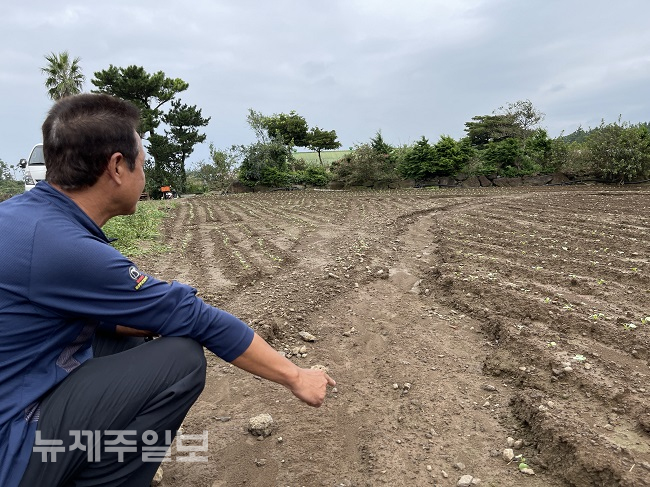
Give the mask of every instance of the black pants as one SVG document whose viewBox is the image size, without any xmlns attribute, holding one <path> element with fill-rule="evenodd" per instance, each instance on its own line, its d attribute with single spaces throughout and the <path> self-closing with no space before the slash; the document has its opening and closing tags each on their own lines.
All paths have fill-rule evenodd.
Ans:
<svg viewBox="0 0 650 487">
<path fill-rule="evenodd" d="M 186 414 L 201 392 L 205 383 L 206 364 L 202 346 L 187 338 L 168 337 L 146 342 L 142 339 L 106 337 L 94 340 L 95 357 L 81 365 L 43 399 L 38 426 L 41 440 L 64 440 L 53 462 L 49 454 L 44 462 L 42 452 L 33 451 L 28 466 L 21 482 L 20 487 L 62 486 L 71 487 L 107 486 L 148 487 L 161 461 L 144 461 L 143 451 L 157 448 L 164 453 L 170 438 L 174 437 Z M 122 437 L 130 444 L 125 449 L 124 442 L 116 443 L 118 435 L 106 431 L 130 432 Z M 162 459 L 163 453 L 159 453 L 157 458 Z"/>
</svg>

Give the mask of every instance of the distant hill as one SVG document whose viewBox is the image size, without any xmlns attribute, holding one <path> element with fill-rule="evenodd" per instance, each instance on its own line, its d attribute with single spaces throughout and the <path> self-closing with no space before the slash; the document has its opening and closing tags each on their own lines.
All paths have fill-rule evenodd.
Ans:
<svg viewBox="0 0 650 487">
<path fill-rule="evenodd" d="M 349 150 L 339 150 L 335 151 L 321 151 L 321 157 L 324 164 L 328 165 L 332 163 L 341 159 L 341 158 L 352 151 Z M 311 164 L 319 164 L 319 160 L 317 152 L 294 152 L 293 156 L 297 159 L 303 159 L 306 163 Z"/>
</svg>

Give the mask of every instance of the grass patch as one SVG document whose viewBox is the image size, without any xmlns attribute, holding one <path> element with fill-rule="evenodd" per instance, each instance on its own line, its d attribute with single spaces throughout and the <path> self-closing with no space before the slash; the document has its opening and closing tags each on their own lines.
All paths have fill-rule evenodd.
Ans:
<svg viewBox="0 0 650 487">
<path fill-rule="evenodd" d="M 339 150 L 335 151 L 321 151 L 321 157 L 324 165 L 329 166 L 331 163 L 339 160 L 346 155 L 352 151 L 349 150 Z M 292 155 L 297 159 L 302 159 L 308 164 L 316 165 L 320 164 L 317 152 L 296 152 Z"/>
<path fill-rule="evenodd" d="M 126 216 L 117 216 L 108 221 L 103 228 L 104 232 L 108 237 L 118 239 L 111 244 L 123 254 L 129 257 L 168 251 L 168 247 L 160 244 L 156 241 L 160 234 L 160 225 L 163 218 L 167 216 L 167 211 L 175 205 L 167 201 L 140 201 L 137 206 L 135 214 Z"/>
</svg>

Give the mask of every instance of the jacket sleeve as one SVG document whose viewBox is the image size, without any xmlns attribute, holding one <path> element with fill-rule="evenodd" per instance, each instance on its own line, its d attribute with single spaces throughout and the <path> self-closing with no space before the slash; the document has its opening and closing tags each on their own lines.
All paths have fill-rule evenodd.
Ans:
<svg viewBox="0 0 650 487">
<path fill-rule="evenodd" d="M 164 336 L 186 336 L 194 339 L 225 360 L 232 361 L 247 349 L 253 338 L 253 330 L 231 314 L 206 304 L 196 294 L 196 289 L 178 282 L 166 283 L 142 272 L 128 259 L 102 240 L 89 234 L 67 235 L 63 238 L 53 238 L 36 231 L 30 273 L 29 299 L 35 304 L 66 319 L 93 319 L 99 322 L 115 323 L 139 329 L 149 330 Z"/>
</svg>

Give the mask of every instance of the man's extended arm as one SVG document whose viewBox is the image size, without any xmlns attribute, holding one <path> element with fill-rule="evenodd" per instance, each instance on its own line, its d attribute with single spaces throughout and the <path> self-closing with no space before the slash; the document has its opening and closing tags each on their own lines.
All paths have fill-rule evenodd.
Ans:
<svg viewBox="0 0 650 487">
<path fill-rule="evenodd" d="M 255 334 L 250 346 L 237 358 L 233 360 L 232 364 L 246 371 L 285 386 L 297 397 L 309 405 L 318 407 L 323 403 L 327 385 L 335 386 L 335 382 L 322 370 L 303 369 L 297 366 L 282 356 L 265 342 L 262 338 Z M 117 325 L 116 333 L 125 335 L 142 337 L 153 336 L 151 332 Z"/>
<path fill-rule="evenodd" d="M 230 363 L 246 371 L 285 386 L 297 397 L 307 404 L 316 407 L 321 406 L 325 398 L 327 385 L 334 386 L 336 382 L 322 370 L 300 368 L 275 350 L 256 333 L 249 347 L 238 357 Z"/>
</svg>

